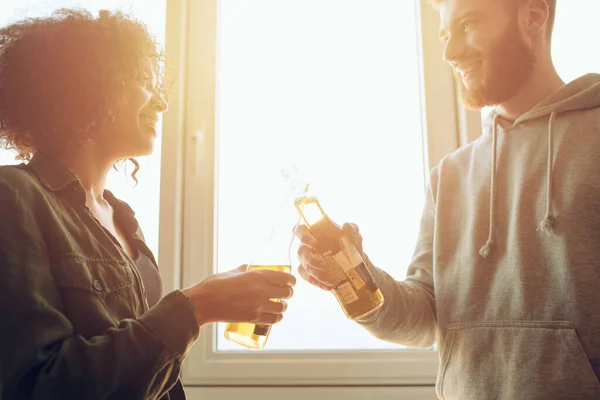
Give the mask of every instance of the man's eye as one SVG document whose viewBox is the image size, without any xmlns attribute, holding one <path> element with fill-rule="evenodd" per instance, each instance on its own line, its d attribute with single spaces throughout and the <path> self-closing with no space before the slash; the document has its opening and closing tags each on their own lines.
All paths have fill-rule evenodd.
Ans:
<svg viewBox="0 0 600 400">
<path fill-rule="evenodd" d="M 461 27 L 463 32 L 465 32 L 469 30 L 472 26 L 473 25 L 472 21 L 466 21 L 462 23 Z"/>
</svg>

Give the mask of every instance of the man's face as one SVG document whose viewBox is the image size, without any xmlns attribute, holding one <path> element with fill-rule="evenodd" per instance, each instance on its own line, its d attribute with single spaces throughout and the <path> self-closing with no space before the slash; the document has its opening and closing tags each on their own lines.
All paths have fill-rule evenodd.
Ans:
<svg viewBox="0 0 600 400">
<path fill-rule="evenodd" d="M 451 65 L 458 83 L 462 100 L 466 107 L 475 109 L 499 104 L 512 98 L 520 87 L 526 82 L 533 68 L 534 56 L 523 36 L 519 25 L 517 8 L 512 1 L 500 0 L 445 0 L 440 7 L 440 39 L 444 47 L 443 59 Z"/>
</svg>

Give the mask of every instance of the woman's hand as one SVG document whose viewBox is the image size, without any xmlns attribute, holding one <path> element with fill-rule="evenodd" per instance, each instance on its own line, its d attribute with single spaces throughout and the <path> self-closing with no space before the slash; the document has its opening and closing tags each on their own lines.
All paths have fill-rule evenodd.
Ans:
<svg viewBox="0 0 600 400">
<path fill-rule="evenodd" d="M 203 281 L 182 291 L 189 298 L 194 308 L 197 320 L 200 326 L 216 322 L 246 322 L 260 324 L 273 324 L 282 320 L 283 314 L 287 308 L 287 303 L 282 300 L 278 303 L 269 299 L 288 299 L 292 297 L 296 280 L 294 276 L 288 273 L 270 270 L 256 270 L 246 271 L 246 266 L 242 265 L 236 269 L 210 276 Z"/>
</svg>

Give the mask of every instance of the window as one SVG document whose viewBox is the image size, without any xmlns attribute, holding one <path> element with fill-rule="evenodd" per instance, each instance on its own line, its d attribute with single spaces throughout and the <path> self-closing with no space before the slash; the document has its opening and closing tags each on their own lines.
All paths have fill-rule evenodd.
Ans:
<svg viewBox="0 0 600 400">
<path fill-rule="evenodd" d="M 375 262 L 400 280 L 411 257 L 423 202 L 424 170 L 419 81 L 415 3 L 390 0 L 367 3 L 342 1 L 288 2 L 230 0 L 220 2 L 218 40 L 219 61 L 217 93 L 217 192 L 216 215 L 217 271 L 225 271 L 248 261 L 265 240 L 272 221 L 286 197 L 282 191 L 283 183 L 275 179 L 279 168 L 290 160 L 304 172 L 329 214 L 338 222 L 355 221 L 364 233 L 365 247 Z M 273 328 L 266 351 L 386 349 L 399 347 L 376 339 L 344 316 L 333 295 L 316 289 L 300 280 L 284 322 Z M 225 340 L 220 325 L 217 337 L 217 351 L 239 351 L 240 347 Z M 289 228 L 275 233 L 291 236 L 292 219 Z M 286 210 L 294 212 L 290 199 Z"/>
<path fill-rule="evenodd" d="M 188 83 L 187 125 L 184 243 L 184 285 L 189 285 L 216 271 L 226 271 L 248 262 L 260 249 L 287 194 L 277 176 L 279 168 L 291 162 L 298 166 L 315 190 L 327 212 L 338 222 L 357 222 L 364 237 L 364 246 L 374 263 L 398 279 L 404 279 L 416 240 L 429 167 L 456 146 L 453 94 L 452 76 L 441 59 L 437 32 L 437 14 L 426 3 L 385 0 L 374 2 L 351 2 L 336 0 L 302 2 L 258 0 L 253 2 L 204 0 L 190 3 Z M 284 321 L 273 328 L 266 350 L 259 353 L 248 351 L 223 339 L 223 325 L 206 327 L 188 359 L 185 374 L 187 384 L 384 384 L 415 383 L 434 384 L 438 355 L 432 350 L 414 350 L 375 339 L 358 325 L 346 319 L 333 295 L 312 287 L 300 280 Z M 281 232 L 288 237 L 294 222 Z"/>
<path fill-rule="evenodd" d="M 133 165 L 126 165 L 118 171 L 111 170 L 107 183 L 107 188 L 114 192 L 116 196 L 128 202 L 136 212 L 136 216 L 144 232 L 147 243 L 156 256 L 159 252 L 158 237 L 161 159 L 161 144 L 162 136 L 159 131 L 159 136 L 155 143 L 155 151 L 151 156 L 138 158 L 140 169 L 137 175 L 140 184 L 134 187 L 135 182 L 128 175 L 133 170 Z M 63 0 L 57 0 L 40 2 L 35 0 L 5 0 L 0 3 L 0 26 L 23 18 L 47 15 L 56 9 L 64 7 L 76 7 L 83 8 L 95 13 L 100 9 L 118 9 L 128 13 L 132 13 L 146 23 L 158 42 L 164 46 L 166 35 L 166 0 L 95 0 L 91 1 Z M 0 164 L 18 164 L 14 153 L 2 150 L 0 154 Z"/>
<path fill-rule="evenodd" d="M 569 82 L 587 73 L 600 71 L 600 53 L 592 47 L 586 48 L 585 44 L 590 42 L 585 39 L 598 37 L 600 30 L 597 21 L 597 17 L 600 13 L 600 2 L 592 0 L 562 1 L 558 0 L 552 43 L 552 51 L 554 62 L 559 74 L 565 82 Z"/>
</svg>

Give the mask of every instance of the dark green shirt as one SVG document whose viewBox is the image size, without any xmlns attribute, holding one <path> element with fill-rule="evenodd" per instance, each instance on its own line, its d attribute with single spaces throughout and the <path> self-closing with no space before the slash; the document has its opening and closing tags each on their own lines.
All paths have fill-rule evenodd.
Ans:
<svg viewBox="0 0 600 400">
<path fill-rule="evenodd" d="M 169 293 L 149 309 L 142 279 L 136 266 L 114 239 L 96 220 L 85 205 L 85 192 L 78 179 L 72 172 L 49 157 L 38 153 L 28 164 L 0 167 L 0 311 L 0 399 L 172 399 L 184 397 L 179 377 L 182 361 L 199 334 L 199 328 L 190 301 L 178 290 Z M 133 244 L 156 265 L 156 261 L 144 241 L 142 233 L 130 207 L 107 191 L 104 196 L 114 208 L 115 219 Z"/>
</svg>

